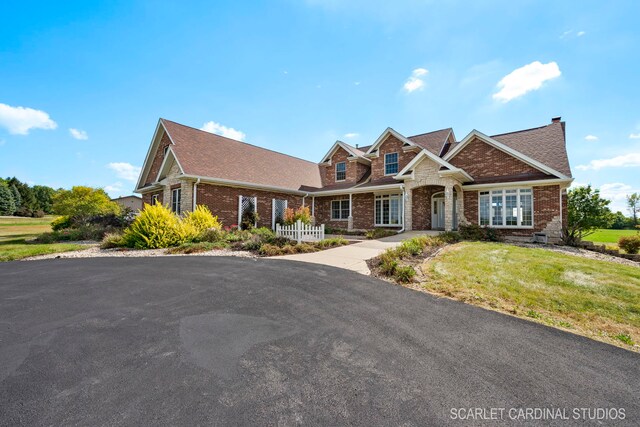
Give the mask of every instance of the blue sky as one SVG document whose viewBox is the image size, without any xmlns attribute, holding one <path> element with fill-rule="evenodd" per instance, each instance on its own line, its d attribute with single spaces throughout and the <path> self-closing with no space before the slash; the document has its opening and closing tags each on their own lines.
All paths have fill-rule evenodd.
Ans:
<svg viewBox="0 0 640 427">
<path fill-rule="evenodd" d="M 114 196 L 130 194 L 159 117 L 242 138 L 251 143 L 318 162 L 336 139 L 362 145 L 371 144 L 388 125 L 407 136 L 451 126 L 460 140 L 474 128 L 489 135 L 547 124 L 554 115 L 566 120 L 570 161 L 577 184 L 592 183 L 614 200 L 614 209 L 624 209 L 624 194 L 640 190 L 640 31 L 637 24 L 640 8 L 638 1 L 603 2 L 599 1 L 483 1 L 471 6 L 466 2 L 323 0 L 295 1 L 195 2 L 185 1 L 119 1 L 11 2 L 4 5 L 0 20 L 0 176 L 16 176 L 31 183 L 68 187 L 79 184 L 104 187 Z"/>
</svg>

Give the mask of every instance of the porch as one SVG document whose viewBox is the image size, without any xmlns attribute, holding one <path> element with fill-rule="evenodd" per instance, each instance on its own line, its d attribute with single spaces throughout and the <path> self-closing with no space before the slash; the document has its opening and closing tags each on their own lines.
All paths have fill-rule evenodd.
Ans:
<svg viewBox="0 0 640 427">
<path fill-rule="evenodd" d="M 406 230 L 425 230 L 444 231 L 455 230 L 458 228 L 458 224 L 464 222 L 464 215 L 463 192 L 459 184 L 452 184 L 450 185 L 426 185 L 416 186 L 410 189 L 407 193 L 407 200 L 405 200 L 406 218 Z"/>
</svg>

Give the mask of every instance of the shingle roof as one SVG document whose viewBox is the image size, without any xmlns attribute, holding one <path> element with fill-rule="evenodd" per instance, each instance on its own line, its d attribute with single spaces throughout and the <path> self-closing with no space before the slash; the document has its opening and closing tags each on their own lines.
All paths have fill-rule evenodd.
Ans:
<svg viewBox="0 0 640 427">
<path fill-rule="evenodd" d="M 161 119 L 163 125 L 174 144 L 172 147 L 185 174 L 236 181 L 283 188 L 297 191 L 301 186 L 322 187 L 319 166 L 315 163 L 224 137 L 167 120 Z"/>
<path fill-rule="evenodd" d="M 490 137 L 525 155 L 571 178 L 571 172 L 567 154 L 564 127 L 564 123 L 560 122 L 555 122 L 545 126 L 502 134 Z"/>
<path fill-rule="evenodd" d="M 417 135 L 408 137 L 408 139 L 421 147 L 426 149 L 435 155 L 439 156 L 442 148 L 449 135 L 452 131 L 452 128 L 448 128 L 439 130 Z"/>
</svg>

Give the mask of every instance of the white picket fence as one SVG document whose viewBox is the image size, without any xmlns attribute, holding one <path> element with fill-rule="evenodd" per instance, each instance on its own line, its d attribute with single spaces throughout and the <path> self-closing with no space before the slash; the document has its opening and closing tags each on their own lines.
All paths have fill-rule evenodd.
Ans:
<svg viewBox="0 0 640 427">
<path fill-rule="evenodd" d="M 276 235 L 279 237 L 284 237 L 298 242 L 299 243 L 303 241 L 316 241 L 323 240 L 325 235 L 325 228 L 324 224 L 317 226 L 313 226 L 302 223 L 299 219 L 295 224 L 284 226 L 276 223 Z"/>
</svg>

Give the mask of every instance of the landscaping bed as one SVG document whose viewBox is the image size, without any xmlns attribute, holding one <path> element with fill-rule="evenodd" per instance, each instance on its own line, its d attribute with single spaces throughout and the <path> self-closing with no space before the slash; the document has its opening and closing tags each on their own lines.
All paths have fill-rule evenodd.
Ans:
<svg viewBox="0 0 640 427">
<path fill-rule="evenodd" d="M 470 241 L 458 242 L 419 238 L 404 242 L 401 246 L 369 261 L 369 266 L 373 275 L 416 290 L 454 299 L 548 325 L 639 352 L 640 350 L 640 265 L 635 262 L 574 248 L 550 246 L 544 247 L 533 245 Z"/>
</svg>

